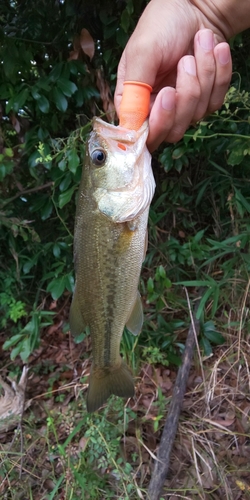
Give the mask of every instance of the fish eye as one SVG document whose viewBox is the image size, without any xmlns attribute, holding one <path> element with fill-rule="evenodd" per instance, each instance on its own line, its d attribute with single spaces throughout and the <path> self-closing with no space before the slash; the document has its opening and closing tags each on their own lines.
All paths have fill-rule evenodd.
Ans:
<svg viewBox="0 0 250 500">
<path fill-rule="evenodd" d="M 94 165 L 98 166 L 102 166 L 105 163 L 106 159 L 106 154 L 104 150 L 102 149 L 95 149 L 91 154 L 91 159 Z"/>
</svg>

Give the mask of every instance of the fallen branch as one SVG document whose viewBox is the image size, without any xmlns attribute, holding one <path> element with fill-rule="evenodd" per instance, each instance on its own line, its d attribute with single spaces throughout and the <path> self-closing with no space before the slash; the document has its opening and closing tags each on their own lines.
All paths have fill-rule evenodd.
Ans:
<svg viewBox="0 0 250 500">
<path fill-rule="evenodd" d="M 19 383 L 13 382 L 11 386 L 3 380 L 0 375 L 0 385 L 5 393 L 2 396 L 0 393 L 0 432 L 6 432 L 11 429 L 17 426 L 21 420 L 24 409 L 25 409 L 29 406 L 30 402 L 25 400 L 25 391 L 27 380 L 28 371 L 28 367 L 24 365 L 22 374 Z"/>
<path fill-rule="evenodd" d="M 182 407 L 192 360 L 197 337 L 199 333 L 199 321 L 193 318 L 188 296 L 187 296 L 191 321 L 187 337 L 181 365 L 178 371 L 168 414 L 165 424 L 160 443 L 154 468 L 150 482 L 148 492 L 148 496 L 150 500 L 159 500 L 169 468 L 170 459 L 171 453 L 177 430 L 180 414 Z M 200 299 L 195 308 L 195 312 L 199 308 Z"/>
<path fill-rule="evenodd" d="M 46 189 L 54 185 L 54 180 L 43 185 L 20 191 L 15 195 L 7 200 L 2 202 L 2 208 L 6 206 L 8 204 L 12 202 L 16 199 L 27 194 L 35 193 L 36 192 L 41 190 Z"/>
</svg>

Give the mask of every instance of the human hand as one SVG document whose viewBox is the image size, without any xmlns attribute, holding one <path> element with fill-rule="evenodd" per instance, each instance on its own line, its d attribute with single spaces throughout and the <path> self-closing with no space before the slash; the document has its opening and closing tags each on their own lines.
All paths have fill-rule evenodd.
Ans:
<svg viewBox="0 0 250 500">
<path fill-rule="evenodd" d="M 225 41 L 225 34 L 212 23 L 210 19 L 188 0 L 151 0 L 141 17 L 139 22 L 124 51 L 119 65 L 117 83 L 115 95 L 115 105 L 119 116 L 119 109 L 123 91 L 123 82 L 129 80 L 135 80 L 147 83 L 153 87 L 149 120 L 149 126 L 148 147 L 151 152 L 163 141 L 176 142 L 181 139 L 189 125 L 199 120 L 204 116 L 220 108 L 222 104 L 231 79 L 232 65 L 229 46 Z"/>
</svg>

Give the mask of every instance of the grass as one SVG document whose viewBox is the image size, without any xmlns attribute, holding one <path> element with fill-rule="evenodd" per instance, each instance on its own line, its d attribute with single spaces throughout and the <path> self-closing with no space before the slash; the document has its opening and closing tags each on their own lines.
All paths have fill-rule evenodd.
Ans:
<svg viewBox="0 0 250 500">
<path fill-rule="evenodd" d="M 63 381 L 66 367 L 47 369 L 47 391 L 40 397 L 35 396 L 30 408 L 25 413 L 21 428 L 1 436 L 0 455 L 0 497 L 7 500 L 27 499 L 34 500 L 74 500 L 79 498 L 94 499 L 145 499 L 161 432 L 165 420 L 177 369 L 157 363 L 153 365 L 143 361 L 139 374 L 136 397 L 124 406 L 123 401 L 114 397 L 110 399 L 107 406 L 94 415 L 86 414 L 84 392 L 86 387 L 85 378 L 77 377 L 74 383 L 61 383 L 60 387 L 54 389 L 50 379 L 55 370 L 58 374 L 56 382 Z M 162 497 L 167 500 L 188 499 L 217 500 L 221 499 L 234 500 L 250 498 L 250 474 L 249 470 L 250 450 L 250 375 L 249 371 L 250 357 L 250 339 L 246 328 L 247 298 L 243 293 L 242 305 L 237 317 L 234 310 L 228 312 L 228 321 L 221 321 L 226 339 L 225 345 L 216 347 L 211 356 L 205 358 L 201 352 L 202 368 L 197 353 L 192 366 L 177 436 L 172 453 L 171 466 Z M 83 377 L 89 369 L 89 364 L 83 363 Z M 32 377 L 27 392 L 32 392 Z"/>
</svg>

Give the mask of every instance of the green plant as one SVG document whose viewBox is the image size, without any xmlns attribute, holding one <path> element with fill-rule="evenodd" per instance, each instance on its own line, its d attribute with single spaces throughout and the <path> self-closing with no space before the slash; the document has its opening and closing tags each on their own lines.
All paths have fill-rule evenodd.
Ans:
<svg viewBox="0 0 250 500">
<path fill-rule="evenodd" d="M 20 331 L 20 332 L 10 337 L 10 339 L 6 340 L 3 346 L 4 350 L 11 349 L 11 360 L 14 360 L 17 355 L 20 355 L 22 361 L 26 362 L 33 351 L 39 346 L 40 338 L 40 333 L 41 329 L 48 326 L 53 324 L 52 316 L 54 316 L 54 312 L 35 310 L 30 315 L 31 319 Z"/>
<path fill-rule="evenodd" d="M 168 366 L 169 364 L 166 353 L 161 351 L 159 347 L 154 346 L 151 346 L 143 348 L 142 355 L 145 360 L 149 363 L 154 365 L 159 363 L 163 365 L 164 366 Z"/>
<path fill-rule="evenodd" d="M 60 462 L 61 474 L 57 478 L 55 486 L 50 496 L 51 499 L 60 492 L 63 485 L 65 490 L 65 475 L 71 478 L 67 489 L 69 497 L 78 491 L 78 495 L 87 495 L 91 498 L 111 498 L 114 493 L 114 481 L 116 491 L 120 498 L 130 498 L 136 495 L 136 484 L 131 481 L 132 466 L 120 455 L 121 437 L 126 430 L 130 421 L 136 415 L 128 408 L 124 409 L 121 399 L 113 397 L 102 414 L 89 415 L 83 412 L 80 420 L 74 425 L 74 414 L 71 409 L 62 417 L 54 413 L 50 413 L 47 418 L 47 430 L 46 439 L 48 447 L 48 455 L 51 462 L 57 469 Z M 80 451 L 75 444 L 75 439 L 79 437 L 79 432 L 82 437 Z M 64 440 L 60 437 L 58 431 L 59 427 L 68 435 Z M 115 415 L 116 423 L 112 422 Z"/>
<path fill-rule="evenodd" d="M 217 331 L 216 327 L 213 321 L 210 320 L 205 322 L 201 320 L 200 327 L 200 345 L 206 357 L 212 354 L 212 346 L 215 345 L 219 345 L 224 343 L 225 339 L 221 333 Z"/>
</svg>

